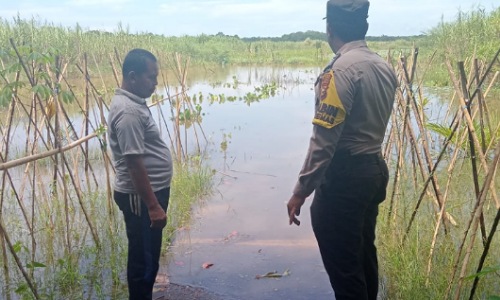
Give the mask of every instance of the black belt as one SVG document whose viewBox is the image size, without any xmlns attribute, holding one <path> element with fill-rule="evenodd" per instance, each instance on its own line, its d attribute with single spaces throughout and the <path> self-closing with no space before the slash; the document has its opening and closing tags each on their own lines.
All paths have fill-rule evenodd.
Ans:
<svg viewBox="0 0 500 300">
<path fill-rule="evenodd" d="M 384 159 L 381 153 L 381 152 L 374 153 L 368 154 L 353 154 L 348 150 L 339 150 L 334 153 L 334 155 L 333 160 L 341 162 L 342 161 L 350 161 L 362 163 L 371 162 L 377 162 Z"/>
</svg>

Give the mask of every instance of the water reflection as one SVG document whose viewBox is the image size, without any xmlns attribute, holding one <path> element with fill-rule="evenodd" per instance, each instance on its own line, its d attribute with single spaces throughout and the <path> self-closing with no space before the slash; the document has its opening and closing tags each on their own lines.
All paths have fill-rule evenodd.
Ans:
<svg viewBox="0 0 500 300">
<path fill-rule="evenodd" d="M 302 216 L 304 226 L 298 227 L 288 227 L 285 201 L 289 196 L 306 151 L 311 130 L 311 118 L 313 111 L 313 92 L 314 74 L 303 70 L 241 69 L 236 73 L 239 82 L 248 77 L 246 84 L 240 83 L 237 91 L 222 87 L 224 94 L 243 95 L 271 78 L 283 78 L 277 95 L 266 100 L 249 106 L 238 101 L 221 105 L 215 103 L 204 107 L 203 127 L 214 146 L 209 153 L 211 166 L 217 170 L 217 191 L 199 207 L 195 211 L 192 226 L 178 234 L 168 266 L 168 272 L 171 282 L 205 287 L 230 299 L 332 299 L 332 294 L 308 220 L 309 212 L 305 209 Z M 274 271 L 281 273 L 288 269 L 291 275 L 277 279 L 255 279 L 256 275 Z M 213 92 L 213 87 L 207 82 L 202 82 L 190 87 L 190 91 Z M 227 134 L 231 134 L 230 141 L 224 151 L 216 147 L 227 139 Z M 215 265 L 209 269 L 201 268 L 206 261 Z"/>
<path fill-rule="evenodd" d="M 312 232 L 308 207 L 310 198 L 301 213 L 302 227 L 288 226 L 285 202 L 289 197 L 305 155 L 312 127 L 311 122 L 314 104 L 312 87 L 318 70 L 257 68 L 237 68 L 234 77 L 228 76 L 218 85 L 205 80 L 190 86 L 190 93 L 223 93 L 227 95 L 239 96 L 270 80 L 280 80 L 278 95 L 249 106 L 240 101 L 204 104 L 203 128 L 208 132 L 213 146 L 209 153 L 211 166 L 218 171 L 216 193 L 195 209 L 192 226 L 179 233 L 172 249 L 172 256 L 166 264 L 171 282 L 204 287 L 230 299 L 332 299 L 333 295 Z M 422 93 L 425 99 L 426 121 L 447 124 L 450 114 L 447 110 L 446 99 L 450 99 L 451 90 L 438 90 L 446 95 L 438 99 L 435 90 L 424 89 Z M 281 272 L 289 270 L 291 275 L 277 279 L 255 279 L 256 275 L 274 271 Z M 215 264 L 209 269 L 204 269 L 202 265 L 208 262 Z M 234 82 L 238 82 L 238 88 L 234 88 Z M 224 82 L 232 83 L 225 86 Z"/>
</svg>

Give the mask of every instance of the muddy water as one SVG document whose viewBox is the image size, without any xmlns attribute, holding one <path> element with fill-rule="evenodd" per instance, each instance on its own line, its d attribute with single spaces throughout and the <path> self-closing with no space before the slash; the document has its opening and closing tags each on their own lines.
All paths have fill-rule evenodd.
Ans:
<svg viewBox="0 0 500 300">
<path fill-rule="evenodd" d="M 220 295 L 222 299 L 333 299 L 333 294 L 328 281 L 311 228 L 308 208 L 310 204 L 308 200 L 300 218 L 302 226 L 289 226 L 285 203 L 289 197 L 306 152 L 311 129 L 311 121 L 313 110 L 313 92 L 314 74 L 295 69 L 292 75 L 282 74 L 281 78 L 287 77 L 300 78 L 293 84 L 284 84 L 287 89 L 280 89 L 277 96 L 249 105 L 238 101 L 221 105 L 204 106 L 203 128 L 210 136 L 213 147 L 209 154 L 211 166 L 217 171 L 214 193 L 194 209 L 192 225 L 178 233 L 172 249 L 172 255 L 166 267 L 170 282 L 201 287 Z M 244 93 L 259 85 L 259 76 L 255 76 L 251 69 L 240 69 L 237 73 L 238 78 L 254 78 L 250 84 L 240 84 L 235 93 Z M 275 272 L 287 275 L 280 278 L 268 278 L 256 279 L 256 275 L 263 275 L 269 272 Z M 224 152 L 219 146 L 225 132 L 229 147 Z M 192 91 L 209 89 L 202 83 L 191 87 Z M 205 263 L 214 264 L 209 269 L 202 268 Z M 270 71 L 258 70 L 266 76 Z"/>
</svg>

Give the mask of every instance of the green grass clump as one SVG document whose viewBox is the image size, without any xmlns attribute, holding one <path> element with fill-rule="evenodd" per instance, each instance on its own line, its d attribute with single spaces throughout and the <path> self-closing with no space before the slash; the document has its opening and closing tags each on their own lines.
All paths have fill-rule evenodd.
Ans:
<svg viewBox="0 0 500 300">
<path fill-rule="evenodd" d="M 410 217 L 415 207 L 420 191 L 421 186 L 414 187 L 405 178 L 400 188 L 392 215 L 389 220 L 389 198 L 381 205 L 377 228 L 377 240 L 381 280 L 381 289 L 384 299 L 447 299 L 446 294 L 451 276 L 454 270 L 459 248 L 461 244 L 476 201 L 473 186 L 470 164 L 469 159 L 463 159 L 455 168 L 446 206 L 448 212 L 456 222 L 455 226 L 447 222 L 447 233 L 441 225 L 433 251 L 430 273 L 428 270 L 430 255 L 437 218 L 436 209 L 430 197 L 425 197 L 417 213 L 413 225 L 406 238 L 404 238 Z M 499 277 L 500 258 L 497 250 L 500 246 L 500 240 L 495 237 L 483 268 L 487 270 L 493 270 L 482 275 L 474 299 L 487 299 L 500 294 Z M 461 291 L 461 299 L 468 299 L 483 247 L 481 240 L 481 234 L 478 230 Z M 483 212 L 487 231 L 491 230 L 491 225 L 496 214 L 496 209 L 490 196 Z M 465 250 L 461 254 L 455 278 L 449 297 L 453 299 L 457 288 L 457 282 L 463 262 Z M 441 191 L 444 192 L 447 173 L 441 172 L 438 176 L 441 183 Z M 470 245 L 470 231 L 465 246 Z M 428 186 L 429 191 L 433 193 L 432 187 Z M 497 186 L 500 181 L 497 177 Z M 480 182 L 485 179 L 481 177 Z"/>
<path fill-rule="evenodd" d="M 174 176 L 171 185 L 171 192 L 168 211 L 168 219 L 166 228 L 164 232 L 164 241 L 168 246 L 174 239 L 176 231 L 189 223 L 191 215 L 191 211 L 193 204 L 209 195 L 211 191 L 213 174 L 212 170 L 206 165 L 205 165 L 200 157 L 198 156 L 192 158 L 187 162 L 174 164 Z"/>
</svg>

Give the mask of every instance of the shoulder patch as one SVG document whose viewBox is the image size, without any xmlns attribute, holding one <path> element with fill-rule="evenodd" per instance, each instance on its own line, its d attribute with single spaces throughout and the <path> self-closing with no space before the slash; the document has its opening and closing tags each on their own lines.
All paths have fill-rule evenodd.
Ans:
<svg viewBox="0 0 500 300">
<path fill-rule="evenodd" d="M 346 112 L 341 100 L 337 92 L 334 76 L 334 71 L 332 70 L 321 75 L 320 85 L 319 103 L 316 109 L 315 115 L 312 123 L 329 129 L 341 123 L 345 120 Z"/>
</svg>

